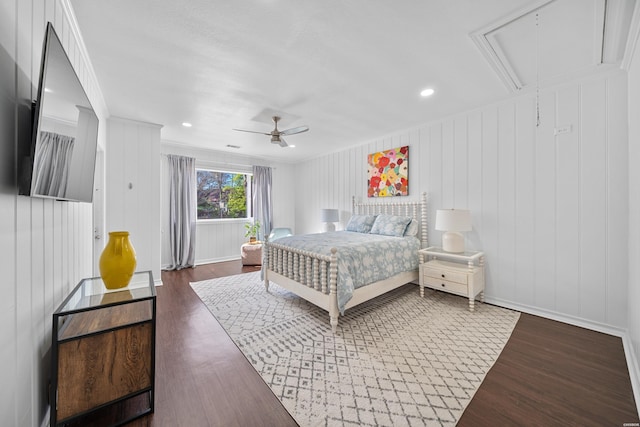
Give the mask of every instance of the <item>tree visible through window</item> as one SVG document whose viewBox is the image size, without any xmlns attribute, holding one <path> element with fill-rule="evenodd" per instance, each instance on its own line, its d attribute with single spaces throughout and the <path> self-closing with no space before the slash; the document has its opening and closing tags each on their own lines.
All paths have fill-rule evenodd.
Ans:
<svg viewBox="0 0 640 427">
<path fill-rule="evenodd" d="M 251 175 L 245 174 L 200 169 L 196 170 L 197 180 L 197 219 L 249 218 L 251 211 L 249 202 L 251 198 L 250 191 Z"/>
</svg>

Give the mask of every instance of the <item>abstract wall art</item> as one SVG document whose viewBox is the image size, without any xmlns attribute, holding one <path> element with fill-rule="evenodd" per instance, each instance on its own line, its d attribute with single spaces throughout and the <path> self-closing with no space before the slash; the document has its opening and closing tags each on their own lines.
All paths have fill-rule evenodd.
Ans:
<svg viewBox="0 0 640 427">
<path fill-rule="evenodd" d="M 404 146 L 379 152 L 372 153 L 368 155 L 368 197 L 377 197 L 408 196 L 408 146 Z"/>
</svg>

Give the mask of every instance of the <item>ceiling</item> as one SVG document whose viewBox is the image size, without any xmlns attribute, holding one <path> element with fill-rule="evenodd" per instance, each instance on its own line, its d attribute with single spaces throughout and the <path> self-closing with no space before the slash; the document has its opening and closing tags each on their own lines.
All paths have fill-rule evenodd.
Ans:
<svg viewBox="0 0 640 427">
<path fill-rule="evenodd" d="M 162 140 L 198 147 L 287 162 L 294 162 L 363 143 L 405 129 L 486 104 L 544 80 L 561 77 L 605 63 L 620 64 L 624 52 L 634 0 L 402 0 L 391 2 L 373 2 L 366 0 L 302 2 L 298 0 L 213 1 L 209 0 L 70 0 L 111 115 L 163 125 Z M 281 115 L 280 130 L 307 124 L 311 131 L 285 138 L 294 148 L 282 148 L 270 142 L 268 136 L 232 131 L 236 128 L 268 132 L 273 128 L 272 115 Z M 427 99 L 420 96 L 420 90 L 431 87 L 436 93 Z M 182 127 L 183 122 L 193 123 L 191 128 Z"/>
</svg>

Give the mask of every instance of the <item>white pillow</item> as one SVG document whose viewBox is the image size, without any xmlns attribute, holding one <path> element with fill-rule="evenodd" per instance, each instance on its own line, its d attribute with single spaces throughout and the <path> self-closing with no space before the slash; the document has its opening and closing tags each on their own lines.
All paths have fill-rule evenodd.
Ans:
<svg viewBox="0 0 640 427">
<path fill-rule="evenodd" d="M 410 236 L 414 237 L 418 235 L 419 228 L 419 224 L 417 220 L 413 219 L 412 219 L 406 227 L 404 234 L 404 236 Z"/>
</svg>

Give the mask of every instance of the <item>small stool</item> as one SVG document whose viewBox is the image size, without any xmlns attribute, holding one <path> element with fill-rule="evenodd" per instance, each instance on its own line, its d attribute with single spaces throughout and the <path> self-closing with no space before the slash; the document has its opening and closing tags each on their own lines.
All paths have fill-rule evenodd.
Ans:
<svg viewBox="0 0 640 427">
<path fill-rule="evenodd" d="M 246 243 L 241 245 L 241 253 L 242 265 L 262 265 L 262 243 L 256 243 L 252 244 Z"/>
</svg>

